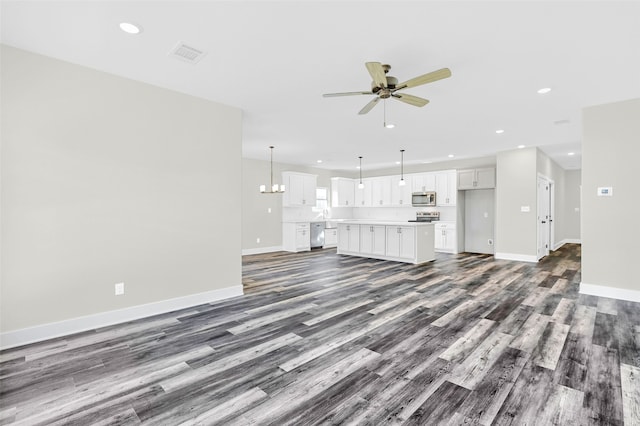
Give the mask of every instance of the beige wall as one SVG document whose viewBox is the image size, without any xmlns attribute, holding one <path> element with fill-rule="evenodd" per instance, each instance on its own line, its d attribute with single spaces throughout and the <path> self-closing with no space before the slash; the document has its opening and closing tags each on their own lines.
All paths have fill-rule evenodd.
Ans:
<svg viewBox="0 0 640 426">
<path fill-rule="evenodd" d="M 236 109 L 8 47 L 2 46 L 2 259 L 1 328 L 3 332 L 210 291 L 241 284 L 241 182 L 241 111 Z M 125 282 L 126 295 L 114 297 L 114 283 Z"/>
<path fill-rule="evenodd" d="M 498 153 L 497 158 L 496 185 L 496 238 L 495 245 L 496 256 L 501 257 L 501 254 L 514 255 L 535 259 L 537 251 L 536 214 L 537 196 L 537 149 L 534 147 L 512 150 Z M 521 206 L 529 206 L 530 212 L 521 212 Z"/>
<path fill-rule="evenodd" d="M 576 240 L 581 240 L 581 231 L 580 227 L 581 219 L 581 202 L 580 198 L 581 188 L 581 170 L 567 170 L 565 173 L 565 184 L 564 201 L 565 205 L 564 216 L 564 232 L 563 239 L 575 241 Z"/>
<path fill-rule="evenodd" d="M 582 185 L 582 282 L 587 284 L 635 291 L 640 293 L 640 282 L 633 266 L 637 260 L 639 235 L 637 226 L 638 200 L 637 162 L 640 157 L 640 98 L 627 101 L 591 107 L 583 110 Z M 600 197 L 596 196 L 598 187 L 613 187 L 613 197 Z"/>
</svg>

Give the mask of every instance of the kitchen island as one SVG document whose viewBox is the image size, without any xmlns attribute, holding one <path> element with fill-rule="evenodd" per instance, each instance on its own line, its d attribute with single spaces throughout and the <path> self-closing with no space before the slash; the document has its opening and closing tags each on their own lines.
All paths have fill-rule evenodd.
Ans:
<svg viewBox="0 0 640 426">
<path fill-rule="evenodd" d="M 338 240 L 337 253 L 341 254 L 417 264 L 434 260 L 434 224 L 427 222 L 403 222 L 360 220 L 349 220 L 338 223 Z"/>
</svg>

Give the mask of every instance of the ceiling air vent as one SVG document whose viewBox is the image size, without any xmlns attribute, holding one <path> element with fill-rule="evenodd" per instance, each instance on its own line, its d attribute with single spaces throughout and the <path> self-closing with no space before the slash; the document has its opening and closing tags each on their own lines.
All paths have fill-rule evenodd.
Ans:
<svg viewBox="0 0 640 426">
<path fill-rule="evenodd" d="M 187 45 L 180 41 L 169 53 L 169 55 L 180 60 L 190 63 L 195 64 L 199 62 L 207 53 L 193 47 Z"/>
</svg>

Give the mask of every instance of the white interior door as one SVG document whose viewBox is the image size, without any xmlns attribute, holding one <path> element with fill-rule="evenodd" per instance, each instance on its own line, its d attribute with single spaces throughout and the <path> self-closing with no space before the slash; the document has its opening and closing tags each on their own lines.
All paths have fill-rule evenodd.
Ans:
<svg viewBox="0 0 640 426">
<path fill-rule="evenodd" d="M 549 245 L 550 229 L 549 225 L 550 193 L 549 184 L 548 180 L 540 176 L 539 175 L 537 183 L 537 213 L 538 239 L 537 258 L 539 259 L 549 254 Z"/>
</svg>

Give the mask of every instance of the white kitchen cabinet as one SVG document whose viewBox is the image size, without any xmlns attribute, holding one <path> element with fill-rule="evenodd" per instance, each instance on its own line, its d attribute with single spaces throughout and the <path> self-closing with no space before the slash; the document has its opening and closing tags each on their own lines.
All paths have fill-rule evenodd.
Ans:
<svg viewBox="0 0 640 426">
<path fill-rule="evenodd" d="M 485 189 L 495 188 L 495 168 L 481 168 L 477 169 L 458 170 L 458 190 Z"/>
<path fill-rule="evenodd" d="M 360 253 L 385 256 L 386 244 L 385 245 L 386 238 L 385 232 L 386 234 L 385 226 L 379 225 L 364 225 L 360 225 Z"/>
<path fill-rule="evenodd" d="M 324 248 L 336 247 L 337 246 L 338 238 L 338 229 L 336 228 L 325 228 L 325 241 L 323 247 Z"/>
<path fill-rule="evenodd" d="M 331 203 L 332 207 L 355 207 L 355 184 L 354 180 L 346 178 L 334 177 L 336 178 L 331 178 Z"/>
<path fill-rule="evenodd" d="M 371 179 L 363 179 L 363 188 L 358 188 L 359 181 L 354 181 L 355 187 L 354 191 L 355 193 L 355 207 L 372 207 L 372 188 Z"/>
<path fill-rule="evenodd" d="M 358 253 L 360 249 L 360 229 L 359 225 L 349 224 L 338 224 L 338 253 L 345 252 Z"/>
<path fill-rule="evenodd" d="M 391 206 L 411 206 L 411 185 L 408 178 L 405 175 L 405 186 L 399 186 L 400 180 L 400 176 L 391 176 Z"/>
<path fill-rule="evenodd" d="M 345 222 L 338 224 L 338 246 L 337 253 L 341 255 L 347 255 L 418 264 L 434 260 L 434 224 L 425 222 L 421 223 L 374 221 Z M 359 245 L 355 239 L 356 235 L 360 237 Z"/>
<path fill-rule="evenodd" d="M 292 252 L 309 251 L 310 249 L 310 223 L 306 222 L 288 222 L 283 224 L 283 250 Z"/>
<path fill-rule="evenodd" d="M 457 236 L 455 223 L 442 223 L 435 223 L 434 234 L 434 248 L 436 252 L 457 253 Z"/>
<path fill-rule="evenodd" d="M 436 200 L 437 206 L 455 206 L 457 197 L 457 174 L 455 170 L 451 170 L 447 171 L 436 172 Z"/>
<path fill-rule="evenodd" d="M 371 206 L 374 207 L 391 206 L 391 177 L 387 176 L 371 178 L 372 192 L 372 199 Z"/>
<path fill-rule="evenodd" d="M 386 226 L 386 256 L 389 257 L 411 259 L 415 257 L 415 227 L 395 226 Z"/>
<path fill-rule="evenodd" d="M 427 173 L 423 173 L 413 174 L 411 177 L 412 188 L 412 192 L 419 192 L 436 191 L 436 173 L 429 172 Z"/>
<path fill-rule="evenodd" d="M 285 185 L 285 191 L 283 195 L 283 206 L 307 206 L 312 207 L 316 205 L 316 198 L 317 176 L 305 173 L 291 172 L 282 172 L 282 179 Z"/>
</svg>

